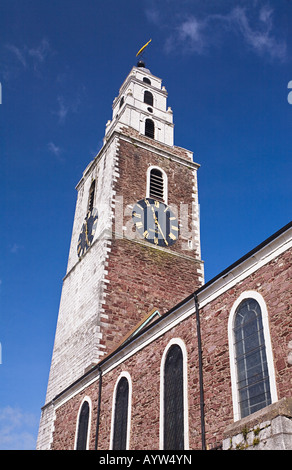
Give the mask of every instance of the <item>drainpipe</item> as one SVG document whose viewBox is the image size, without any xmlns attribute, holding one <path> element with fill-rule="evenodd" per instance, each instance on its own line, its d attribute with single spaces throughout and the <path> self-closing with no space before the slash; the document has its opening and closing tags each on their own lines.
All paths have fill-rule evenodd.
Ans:
<svg viewBox="0 0 292 470">
<path fill-rule="evenodd" d="M 197 335 L 198 347 L 199 369 L 199 373 L 200 395 L 200 402 L 201 424 L 201 432 L 202 450 L 206 450 L 205 435 L 205 428 L 204 403 L 204 399 L 203 378 L 202 355 L 201 334 L 200 325 L 199 306 L 198 301 L 197 294 L 194 294 L 194 298 L 196 311 L 196 317 Z"/>
<path fill-rule="evenodd" d="M 98 446 L 98 438 L 99 432 L 100 416 L 101 400 L 102 382 L 102 371 L 100 366 L 98 366 L 99 374 L 99 384 L 98 397 L 97 416 L 96 432 L 95 441 L 95 450 L 97 450 Z"/>
</svg>

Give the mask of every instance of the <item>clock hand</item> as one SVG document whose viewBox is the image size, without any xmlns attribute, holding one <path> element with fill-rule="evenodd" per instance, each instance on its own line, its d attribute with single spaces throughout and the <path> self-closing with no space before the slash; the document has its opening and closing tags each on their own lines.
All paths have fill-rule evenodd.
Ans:
<svg viewBox="0 0 292 470">
<path fill-rule="evenodd" d="M 159 223 L 157 218 L 155 214 L 154 208 L 152 207 L 153 216 L 154 216 L 155 223 L 157 226 L 159 230 L 163 237 L 165 244 L 168 245 L 168 243 L 164 235 Z"/>
<path fill-rule="evenodd" d="M 85 232 L 87 244 L 89 244 L 88 236 L 88 232 L 87 221 L 85 227 Z"/>
</svg>

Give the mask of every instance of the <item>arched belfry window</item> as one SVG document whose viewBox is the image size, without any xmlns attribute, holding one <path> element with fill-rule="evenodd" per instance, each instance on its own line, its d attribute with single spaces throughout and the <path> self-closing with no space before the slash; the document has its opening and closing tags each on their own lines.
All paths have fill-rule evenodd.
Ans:
<svg viewBox="0 0 292 470">
<path fill-rule="evenodd" d="M 261 309 L 259 303 L 253 298 L 247 298 L 240 303 L 236 310 L 234 319 L 233 332 L 237 378 L 238 397 L 240 413 L 240 419 L 254 412 L 263 408 L 271 403 L 271 398 L 269 374 Z"/>
<path fill-rule="evenodd" d="M 154 121 L 151 119 L 146 119 L 145 122 L 145 136 L 149 137 L 153 139 L 154 139 Z"/>
<path fill-rule="evenodd" d="M 164 450 L 184 450 L 184 405 L 183 382 L 183 356 L 181 348 L 178 344 L 173 344 L 168 350 L 164 366 L 164 400 L 163 447 Z"/>
<path fill-rule="evenodd" d="M 152 168 L 150 171 L 149 193 L 149 198 L 159 199 L 163 201 L 164 201 L 165 190 L 164 189 L 164 176 L 161 170 L 157 168 Z"/>
<path fill-rule="evenodd" d="M 113 433 L 112 450 L 127 450 L 127 441 L 128 419 L 129 395 L 129 383 L 126 377 L 122 376 L 117 385 L 116 390 L 114 410 L 114 424 Z"/>
<path fill-rule="evenodd" d="M 76 450 L 86 450 L 87 448 L 88 436 L 90 408 L 88 401 L 87 400 L 83 402 L 83 403 L 80 410 L 78 420 L 76 447 L 75 445 Z"/>
<path fill-rule="evenodd" d="M 91 184 L 90 191 L 89 190 L 88 207 L 88 212 L 91 212 L 94 206 L 95 187 L 96 184 L 94 179 Z"/>
<path fill-rule="evenodd" d="M 144 93 L 144 103 L 149 104 L 147 105 L 153 106 L 153 97 L 152 93 L 146 90 Z"/>
<path fill-rule="evenodd" d="M 143 82 L 148 84 L 151 85 L 151 82 L 149 78 L 147 77 L 143 77 Z"/>
</svg>

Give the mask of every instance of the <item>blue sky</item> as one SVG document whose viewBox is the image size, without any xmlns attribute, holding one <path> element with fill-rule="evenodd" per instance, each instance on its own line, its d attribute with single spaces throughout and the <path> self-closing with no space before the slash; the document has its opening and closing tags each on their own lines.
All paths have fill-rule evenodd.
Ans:
<svg viewBox="0 0 292 470">
<path fill-rule="evenodd" d="M 109 0 L 105 2 L 96 0 L 0 0 L 0 79 L 2 91 L 0 110 L 0 132 L 2 224 L 0 235 L 0 339 L 2 355 L 0 369 L 0 449 L 34 449 L 41 407 L 44 403 L 63 277 L 65 273 L 76 200 L 75 186 L 85 168 L 101 147 L 106 123 L 111 117 L 111 106 L 120 86 L 136 61 L 135 55 L 139 48 L 152 37 L 146 56 L 147 65 L 153 74 L 161 77 L 169 95 L 168 104 L 174 111 L 175 144 L 193 150 L 195 161 L 201 164 L 199 172 L 199 195 L 201 214 L 201 243 L 207 281 L 291 220 L 291 201 L 292 99 L 288 101 L 288 84 L 292 79 L 292 0 L 147 0 Z"/>
</svg>

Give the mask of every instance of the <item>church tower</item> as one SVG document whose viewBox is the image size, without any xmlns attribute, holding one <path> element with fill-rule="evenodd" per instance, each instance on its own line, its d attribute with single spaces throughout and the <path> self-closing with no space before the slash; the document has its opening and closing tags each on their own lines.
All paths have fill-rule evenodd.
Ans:
<svg viewBox="0 0 292 470">
<path fill-rule="evenodd" d="M 113 102 L 111 121 L 107 121 L 102 149 L 86 168 L 77 186 L 77 200 L 67 270 L 64 278 L 45 405 L 42 410 L 37 448 L 49 449 L 53 426 L 54 398 L 117 347 L 128 333 L 148 314 L 155 309 L 162 315 L 203 284 L 203 265 L 200 252 L 199 213 L 197 182 L 198 164 L 193 162 L 193 152 L 174 145 L 173 111 L 167 105 L 167 92 L 160 78 L 153 75 L 143 62 L 139 62 L 129 73 Z"/>
</svg>

